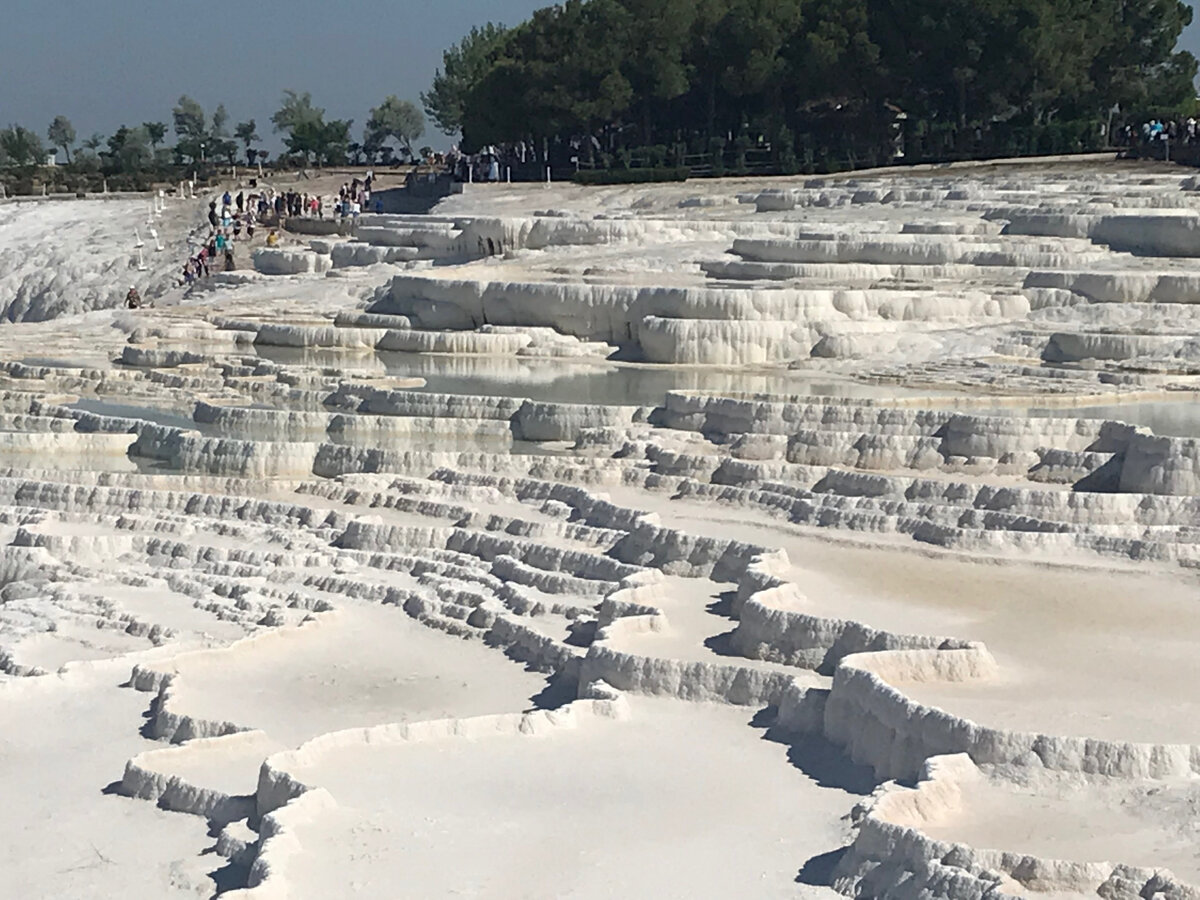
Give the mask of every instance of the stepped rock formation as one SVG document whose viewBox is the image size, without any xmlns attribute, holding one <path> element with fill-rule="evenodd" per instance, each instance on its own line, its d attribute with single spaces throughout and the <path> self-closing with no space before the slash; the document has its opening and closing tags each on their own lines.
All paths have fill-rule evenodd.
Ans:
<svg viewBox="0 0 1200 900">
<path fill-rule="evenodd" d="M 0 863 L 13 896 L 304 898 L 404 895 L 948 898 L 1200 897 L 1196 776 L 1200 774 L 1200 624 L 1195 615 L 1200 536 L 1199 194 L 1172 170 L 1069 165 L 638 188 L 478 186 L 424 216 L 365 216 L 352 235 L 254 253 L 254 271 L 162 291 L 156 310 L 111 311 L 112 260 L 84 256 L 54 284 L 0 252 L 0 299 L 16 323 L 0 329 L 0 782 L 16 814 L 0 826 Z M 66 211 L 109 229 L 123 200 L 22 208 L 5 229 L 41 252 Z M 169 206 L 163 232 L 183 235 L 194 209 Z"/>
</svg>

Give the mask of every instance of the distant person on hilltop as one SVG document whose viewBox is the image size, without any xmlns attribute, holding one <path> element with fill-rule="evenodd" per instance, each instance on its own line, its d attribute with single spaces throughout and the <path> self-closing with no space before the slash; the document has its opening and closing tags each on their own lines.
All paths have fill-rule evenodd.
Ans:
<svg viewBox="0 0 1200 900">
<path fill-rule="evenodd" d="M 244 206 L 245 198 L 243 192 L 239 191 L 239 193 L 236 197 L 236 207 L 239 214 L 244 211 Z"/>
<path fill-rule="evenodd" d="M 208 220 L 212 228 L 216 228 L 218 224 L 219 220 L 216 210 L 216 201 L 211 201 L 209 205 Z"/>
<path fill-rule="evenodd" d="M 131 286 L 125 297 L 125 308 L 130 309 L 140 309 L 142 306 L 142 300 L 135 286 Z"/>
<path fill-rule="evenodd" d="M 275 247 L 279 241 L 278 235 L 275 229 L 271 229 L 266 239 L 266 243 L 268 247 Z"/>
</svg>

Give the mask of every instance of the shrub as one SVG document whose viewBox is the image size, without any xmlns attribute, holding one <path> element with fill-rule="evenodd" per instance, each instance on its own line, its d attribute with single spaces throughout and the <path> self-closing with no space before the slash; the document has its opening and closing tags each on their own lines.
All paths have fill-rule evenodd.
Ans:
<svg viewBox="0 0 1200 900">
<path fill-rule="evenodd" d="M 713 137 L 709 143 L 709 149 L 711 160 L 712 170 L 712 174 L 719 177 L 724 175 L 726 171 L 724 152 L 726 142 L 724 138 L 718 137 Z"/>
<path fill-rule="evenodd" d="M 735 153 L 734 170 L 737 175 L 746 175 L 749 171 L 747 158 L 747 154 L 753 145 L 752 139 L 743 131 L 734 141 L 734 149 Z"/>
<path fill-rule="evenodd" d="M 644 183 L 677 182 L 686 181 L 691 171 L 686 167 L 659 167 L 655 168 L 621 169 L 613 170 L 582 170 L 574 174 L 573 181 L 583 185 L 611 185 Z"/>
</svg>

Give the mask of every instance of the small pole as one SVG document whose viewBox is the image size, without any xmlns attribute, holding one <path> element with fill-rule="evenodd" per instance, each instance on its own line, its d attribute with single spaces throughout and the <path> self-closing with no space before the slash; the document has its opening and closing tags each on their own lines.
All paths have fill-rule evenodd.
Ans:
<svg viewBox="0 0 1200 900">
<path fill-rule="evenodd" d="M 258 168 L 258 174 L 260 180 L 264 178 L 263 170 L 263 166 L 261 160 L 257 162 Z"/>
<path fill-rule="evenodd" d="M 137 268 L 138 271 L 146 271 L 147 268 L 145 264 L 141 248 L 139 247 L 137 250 L 138 263 Z"/>
<path fill-rule="evenodd" d="M 162 252 L 165 248 L 160 240 L 156 229 L 152 228 L 148 231 L 155 241 L 155 252 Z"/>
<path fill-rule="evenodd" d="M 546 170 L 546 185 L 550 186 L 552 182 L 552 176 L 551 167 L 547 165 Z"/>
<path fill-rule="evenodd" d="M 511 165 L 506 168 L 506 183 L 511 185 Z"/>
<path fill-rule="evenodd" d="M 103 180 L 103 185 L 102 190 L 104 194 L 108 194 L 109 190 L 106 177 Z"/>
<path fill-rule="evenodd" d="M 136 242 L 135 244 L 135 248 L 140 248 L 144 246 L 144 243 L 141 238 L 139 230 L 135 227 L 135 238 Z"/>
</svg>

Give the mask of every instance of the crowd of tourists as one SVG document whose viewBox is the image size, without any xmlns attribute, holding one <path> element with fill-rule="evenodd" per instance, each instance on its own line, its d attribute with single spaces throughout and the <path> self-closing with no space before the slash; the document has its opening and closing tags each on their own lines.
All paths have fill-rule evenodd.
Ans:
<svg viewBox="0 0 1200 900">
<path fill-rule="evenodd" d="M 207 213 L 209 231 L 207 236 L 201 243 L 196 253 L 188 258 L 183 267 L 183 280 L 189 285 L 199 278 L 207 278 L 216 267 L 230 272 L 236 269 L 235 244 L 243 239 L 252 240 L 259 223 L 268 217 L 270 211 L 270 202 L 266 194 L 238 192 L 235 198 L 227 189 L 219 200 L 210 201 Z"/>
<path fill-rule="evenodd" d="M 237 246 L 253 240 L 258 230 L 267 229 L 266 246 L 273 247 L 279 244 L 279 231 L 287 218 L 307 218 L 323 220 L 327 217 L 356 219 L 366 211 L 382 212 L 382 200 L 373 196 L 374 173 L 369 169 L 363 178 L 356 177 L 342 185 L 334 198 L 293 190 L 279 191 L 269 188 L 247 192 L 241 189 L 235 195 L 228 190 L 208 204 L 207 217 L 208 233 L 198 245 L 192 244 L 193 251 L 183 265 L 182 282 L 187 285 L 210 277 L 213 271 L 234 271 L 237 267 Z"/>
<path fill-rule="evenodd" d="M 374 181 L 374 170 L 368 170 L 362 180 L 356 177 L 349 182 L 343 184 L 339 190 L 335 211 L 340 218 L 350 217 L 355 219 L 364 212 L 382 212 L 382 200 L 376 196 L 372 208 L 372 188 Z"/>
<path fill-rule="evenodd" d="M 1200 140 L 1200 132 L 1198 132 L 1198 120 L 1194 117 L 1189 117 L 1185 120 L 1170 120 L 1164 121 L 1156 118 L 1143 122 L 1139 130 L 1134 124 L 1128 124 L 1123 128 L 1124 145 L 1132 147 L 1140 143 L 1145 146 L 1152 146 L 1159 142 L 1165 141 L 1174 144 L 1192 144 Z"/>
</svg>

